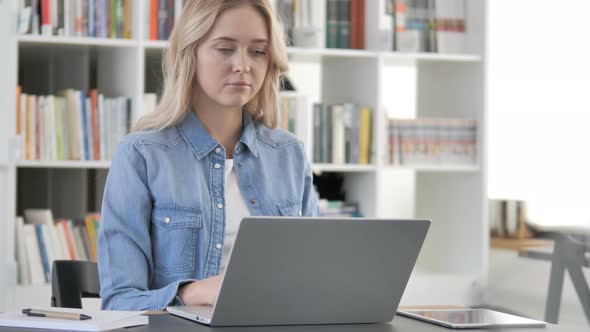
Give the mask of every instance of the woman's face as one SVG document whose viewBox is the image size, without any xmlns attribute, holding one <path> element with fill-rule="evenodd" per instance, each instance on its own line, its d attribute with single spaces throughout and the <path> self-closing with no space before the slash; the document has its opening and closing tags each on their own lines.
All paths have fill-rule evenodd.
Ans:
<svg viewBox="0 0 590 332">
<path fill-rule="evenodd" d="M 253 98 L 260 89 L 265 78 L 269 64 L 269 57 L 268 52 L 269 46 L 267 26 L 263 17 L 257 10 L 250 6 L 241 6 L 224 11 L 216 20 L 212 28 L 201 41 L 196 49 L 197 73 L 197 98 L 205 98 L 199 102 L 224 108 L 240 108 Z"/>
</svg>

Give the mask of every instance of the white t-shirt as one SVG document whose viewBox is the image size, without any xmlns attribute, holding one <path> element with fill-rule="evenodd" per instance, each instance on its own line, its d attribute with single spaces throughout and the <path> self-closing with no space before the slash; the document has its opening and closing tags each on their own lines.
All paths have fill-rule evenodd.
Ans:
<svg viewBox="0 0 590 332">
<path fill-rule="evenodd" d="M 225 203 L 225 211 L 226 215 L 225 222 L 225 235 L 222 259 L 220 269 L 220 274 L 224 273 L 230 253 L 235 241 L 240 222 L 245 217 L 251 216 L 239 190 L 238 181 L 234 166 L 233 159 L 226 159 L 225 164 L 225 185 L 224 189 Z"/>
</svg>

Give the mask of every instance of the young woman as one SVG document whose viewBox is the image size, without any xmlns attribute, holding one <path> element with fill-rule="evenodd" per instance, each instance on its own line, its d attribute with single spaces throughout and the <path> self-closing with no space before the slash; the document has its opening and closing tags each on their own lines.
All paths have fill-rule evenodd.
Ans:
<svg viewBox="0 0 590 332">
<path fill-rule="evenodd" d="M 189 0 L 170 37 L 170 44 L 164 59 L 164 84 L 162 98 L 155 112 L 140 119 L 133 133 L 120 142 L 107 179 L 102 208 L 102 218 L 98 242 L 98 261 L 103 308 L 123 310 L 160 310 L 171 304 L 200 305 L 213 304 L 218 294 L 222 274 L 241 219 L 249 215 L 284 216 L 313 216 L 318 214 L 317 198 L 312 183 L 312 173 L 301 142 L 289 133 L 277 128 L 277 99 L 279 79 L 287 70 L 287 56 L 284 38 L 267 0 Z"/>
</svg>

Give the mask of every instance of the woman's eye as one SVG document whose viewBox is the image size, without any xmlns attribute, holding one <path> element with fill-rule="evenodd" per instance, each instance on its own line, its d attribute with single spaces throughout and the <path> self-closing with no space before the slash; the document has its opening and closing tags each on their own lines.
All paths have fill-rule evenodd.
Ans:
<svg viewBox="0 0 590 332">
<path fill-rule="evenodd" d="M 229 54 L 233 52 L 233 49 L 227 48 L 218 48 L 217 50 L 223 54 Z"/>
<path fill-rule="evenodd" d="M 267 53 L 263 50 L 253 50 L 251 51 L 253 55 L 258 56 L 263 56 Z"/>
</svg>

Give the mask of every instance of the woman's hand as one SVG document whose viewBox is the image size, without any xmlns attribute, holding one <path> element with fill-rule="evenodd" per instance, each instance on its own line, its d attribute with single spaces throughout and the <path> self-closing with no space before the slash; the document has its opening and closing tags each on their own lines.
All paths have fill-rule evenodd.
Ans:
<svg viewBox="0 0 590 332">
<path fill-rule="evenodd" d="M 222 275 L 219 275 L 207 278 L 187 284 L 181 287 L 178 292 L 178 295 L 185 305 L 213 305 L 217 299 L 221 285 L 222 279 Z"/>
</svg>

